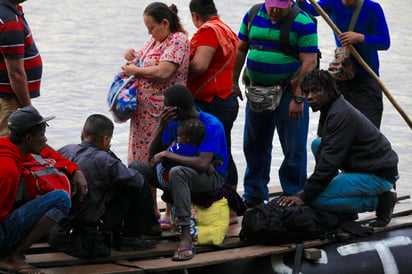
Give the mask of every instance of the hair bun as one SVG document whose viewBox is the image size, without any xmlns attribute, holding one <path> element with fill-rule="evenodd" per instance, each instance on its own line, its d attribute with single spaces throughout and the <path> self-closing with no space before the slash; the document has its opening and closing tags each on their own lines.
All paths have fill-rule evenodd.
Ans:
<svg viewBox="0 0 412 274">
<path fill-rule="evenodd" d="M 171 10 L 177 14 L 178 12 L 177 6 L 175 4 L 171 4 L 169 7 Z"/>
</svg>

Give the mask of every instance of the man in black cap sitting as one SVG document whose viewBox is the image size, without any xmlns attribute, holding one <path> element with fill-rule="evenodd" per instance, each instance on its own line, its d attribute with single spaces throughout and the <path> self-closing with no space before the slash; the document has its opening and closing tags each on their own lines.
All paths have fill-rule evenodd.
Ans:
<svg viewBox="0 0 412 274">
<path fill-rule="evenodd" d="M 33 106 L 27 106 L 16 111 L 8 118 L 9 137 L 0 138 L 0 257 L 5 256 L 0 262 L 0 270 L 4 270 L 10 273 L 44 273 L 24 261 L 25 252 L 29 249 L 32 244 L 47 234 L 52 227 L 57 223 L 70 211 L 71 201 L 69 194 L 63 190 L 56 190 L 37 197 L 17 208 L 14 208 L 22 164 L 32 157 L 30 153 L 45 155 L 54 159 L 64 165 L 71 177 L 75 192 L 79 190 L 81 199 L 87 191 L 87 184 L 81 171 L 76 164 L 64 158 L 58 153 L 46 146 L 47 139 L 45 135 L 46 122 L 55 117 L 42 117 Z"/>
</svg>

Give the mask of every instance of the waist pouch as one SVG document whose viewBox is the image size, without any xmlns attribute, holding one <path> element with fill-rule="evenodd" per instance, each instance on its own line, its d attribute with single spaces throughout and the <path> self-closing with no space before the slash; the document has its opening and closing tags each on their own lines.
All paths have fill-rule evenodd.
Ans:
<svg viewBox="0 0 412 274">
<path fill-rule="evenodd" d="M 279 106 L 282 95 L 284 88 L 280 85 L 276 85 L 268 87 L 256 86 L 253 85 L 246 87 L 246 97 L 249 104 L 251 110 L 255 112 L 274 111 Z"/>
</svg>

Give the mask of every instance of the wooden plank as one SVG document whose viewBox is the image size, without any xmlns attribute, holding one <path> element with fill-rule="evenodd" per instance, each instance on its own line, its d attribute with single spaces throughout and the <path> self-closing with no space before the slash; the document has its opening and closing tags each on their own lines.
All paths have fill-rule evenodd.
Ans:
<svg viewBox="0 0 412 274">
<path fill-rule="evenodd" d="M 38 267 L 50 267 L 66 265 L 92 264 L 110 262 L 121 260 L 142 259 L 172 256 L 178 245 L 178 242 L 166 242 L 164 243 L 158 243 L 156 247 L 152 249 L 144 250 L 120 251 L 113 249 L 110 257 L 92 258 L 87 258 L 89 259 L 75 257 L 62 252 L 31 254 L 26 255 L 27 262 Z M 232 237 L 224 240 L 223 247 L 209 246 L 200 246 L 196 247 L 198 253 L 202 253 L 222 249 L 227 249 L 237 247 L 245 246 L 245 243 L 241 242 L 239 238 Z"/>
<path fill-rule="evenodd" d="M 27 255 L 28 262 L 40 267 L 48 267 L 46 273 L 124 273 L 130 272 L 137 273 L 143 273 L 138 268 L 140 267 L 154 272 L 196 267 L 222 263 L 239 259 L 263 256 L 293 251 L 296 245 L 292 244 L 277 246 L 269 246 L 247 245 L 239 240 L 238 235 L 241 228 L 241 223 L 242 217 L 239 217 L 239 223 L 230 227 L 223 247 L 196 247 L 197 251 L 197 255 L 191 260 L 186 262 L 172 262 L 170 258 L 179 243 L 171 242 L 159 243 L 155 249 L 140 251 L 119 251 L 113 250 L 112 256 L 108 258 L 86 259 L 75 258 L 63 253 L 37 254 Z M 380 232 L 410 226 L 412 225 L 412 216 L 396 217 L 411 214 L 412 210 L 409 205 L 409 209 L 395 208 L 394 217 L 388 226 L 381 228 L 376 228 L 374 232 Z M 334 241 L 328 240 L 314 240 L 305 242 L 303 247 L 307 248 L 320 246 Z M 360 214 L 360 221 L 365 222 L 375 218 L 374 213 Z M 116 261 L 121 261 L 131 267 L 120 266 L 113 263 Z M 139 260 L 132 262 L 124 260 Z"/>
<path fill-rule="evenodd" d="M 26 254 L 32 254 L 45 253 L 54 252 L 55 250 L 46 242 L 40 242 L 42 243 L 37 243 L 33 244 L 29 250 L 28 250 Z"/>
<path fill-rule="evenodd" d="M 144 271 L 156 272 L 165 271 L 169 271 L 214 265 L 245 259 L 259 257 L 267 256 L 295 251 L 296 244 L 286 244 L 284 245 L 271 246 L 261 245 L 255 245 L 215 251 L 199 253 L 191 260 L 182 262 L 175 262 L 168 258 L 151 259 L 147 260 L 131 261 L 120 261 L 121 266 L 114 264 L 95 265 L 68 267 L 64 267 L 44 269 L 45 273 L 51 274 L 58 273 L 62 274 L 69 273 L 89 274 L 96 273 L 144 273 Z M 379 228 L 375 229 L 376 232 L 380 232 L 411 226 L 412 222 L 411 216 L 395 217 L 387 227 Z M 309 250 L 314 247 L 334 242 L 333 240 L 313 240 L 303 242 L 305 250 Z"/>
<path fill-rule="evenodd" d="M 123 266 L 127 265 L 131 267 L 127 269 L 122 269 L 122 273 L 132 272 L 135 273 L 144 273 L 144 271 L 156 272 L 165 271 L 171 271 L 175 270 L 213 265 L 218 264 L 255 257 L 259 257 L 290 252 L 295 249 L 294 243 L 289 245 L 270 246 L 260 245 L 256 245 L 216 251 L 204 253 L 197 253 L 195 257 L 191 260 L 182 262 L 175 262 L 168 258 L 163 258 L 150 260 L 136 261 L 121 261 L 122 265 Z M 47 273 L 62 273 L 60 274 L 69 273 L 89 274 L 96 273 L 118 273 L 117 270 L 111 269 L 112 264 L 107 264 L 103 266 L 99 265 L 94 268 L 89 266 L 81 267 L 64 267 L 49 269 L 42 269 Z M 305 246 L 310 247 L 315 244 L 322 244 L 327 242 L 318 240 L 305 242 Z"/>
<path fill-rule="evenodd" d="M 197 250 L 197 254 L 192 260 L 183 262 L 173 262 L 170 258 L 171 255 L 166 258 L 152 259 L 133 261 L 121 261 L 122 267 L 115 264 L 105 264 L 81 266 L 63 267 L 44 269 L 45 273 L 83 273 L 87 274 L 98 273 L 125 273 L 129 272 L 138 273 L 145 273 L 142 269 L 153 272 L 165 271 L 169 271 L 181 269 L 199 267 L 212 265 L 250 258 L 266 256 L 295 251 L 295 244 L 286 244 L 284 245 L 271 246 L 257 245 L 253 245 L 228 249 L 224 249 L 207 252 L 202 252 L 200 246 Z M 381 232 L 411 226 L 412 222 L 411 216 L 395 217 L 387 227 L 379 228 L 375 229 L 375 232 Z M 321 246 L 335 241 L 327 239 L 325 240 L 313 240 L 304 242 L 305 249 Z M 131 267 L 125 267 L 127 265 Z"/>
<path fill-rule="evenodd" d="M 49 274 L 85 274 L 118 273 L 124 273 L 136 271 L 136 269 L 115 264 L 111 263 L 101 264 L 96 265 L 96 264 L 92 265 L 72 266 L 61 267 L 45 268 L 41 269 L 44 273 Z"/>
</svg>

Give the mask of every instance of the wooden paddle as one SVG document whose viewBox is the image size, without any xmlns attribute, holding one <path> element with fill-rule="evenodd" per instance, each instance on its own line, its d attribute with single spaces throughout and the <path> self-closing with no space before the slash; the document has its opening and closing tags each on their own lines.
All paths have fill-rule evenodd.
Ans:
<svg viewBox="0 0 412 274">
<path fill-rule="evenodd" d="M 382 89 L 385 95 L 400 114 L 404 119 L 412 130 L 412 122 L 404 111 L 392 96 L 388 90 L 380 79 L 376 74 L 363 59 L 353 46 L 349 44 L 349 49 L 352 55 L 367 72 L 378 82 Z M 338 36 L 342 33 L 339 29 L 331 20 L 324 10 L 317 4 L 316 0 L 309 0 L 310 2 L 317 11 L 324 19 L 327 23 Z"/>
</svg>

